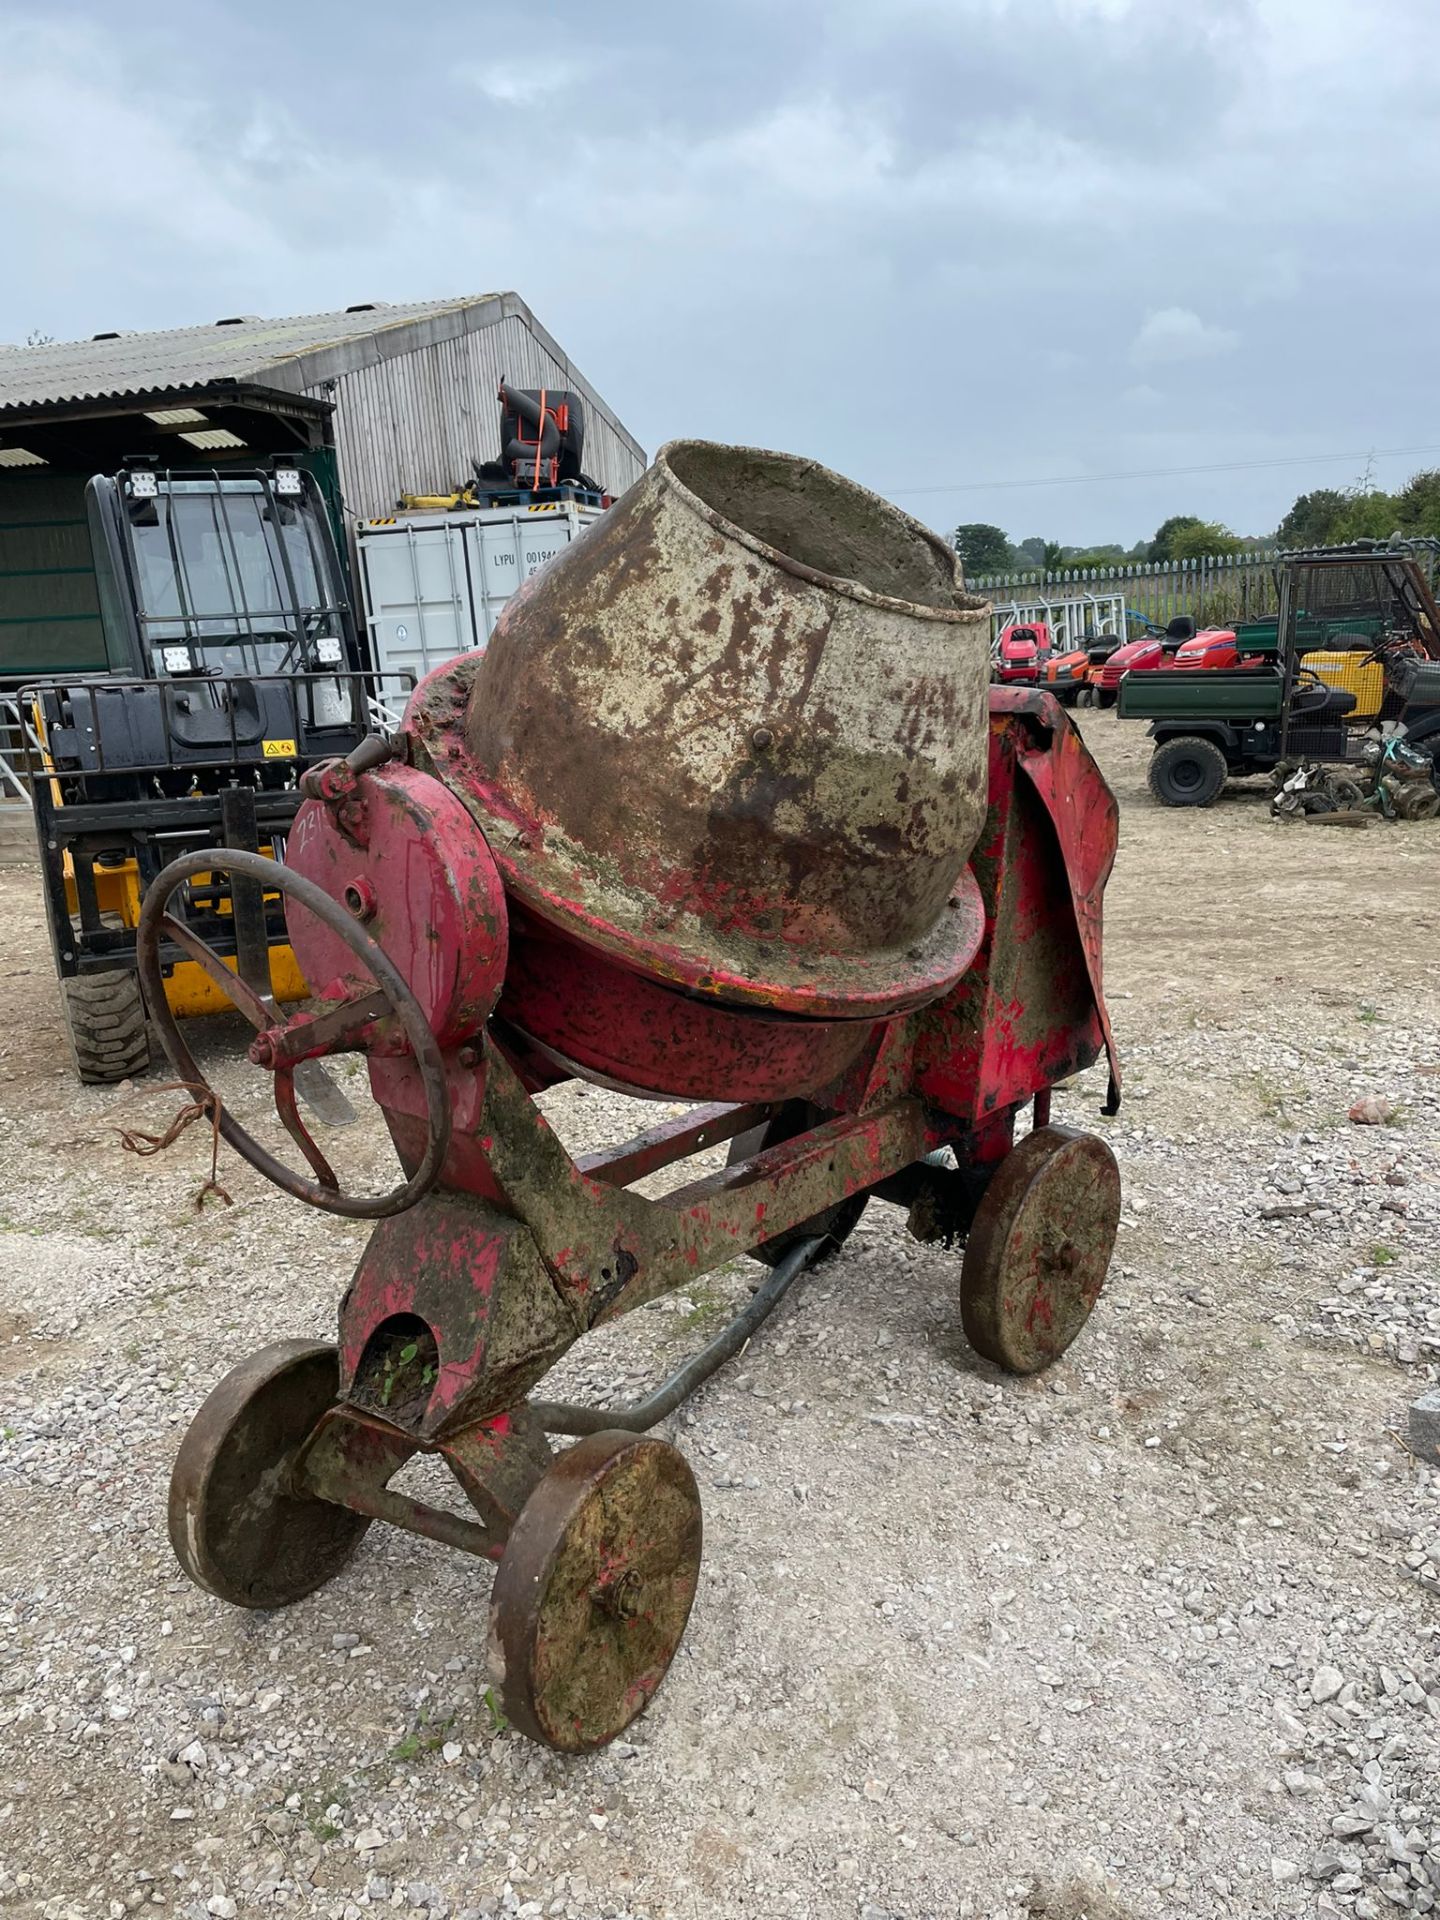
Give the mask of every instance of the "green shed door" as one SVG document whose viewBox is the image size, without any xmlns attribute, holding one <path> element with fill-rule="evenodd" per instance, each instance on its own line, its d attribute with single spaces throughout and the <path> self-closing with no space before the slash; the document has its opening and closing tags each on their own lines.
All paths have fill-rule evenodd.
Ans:
<svg viewBox="0 0 1440 1920">
<path fill-rule="evenodd" d="M 33 470 L 0 473 L 0 678 L 84 671 L 105 671 L 108 666 L 86 515 L 85 488 L 88 475 Z"/>
</svg>

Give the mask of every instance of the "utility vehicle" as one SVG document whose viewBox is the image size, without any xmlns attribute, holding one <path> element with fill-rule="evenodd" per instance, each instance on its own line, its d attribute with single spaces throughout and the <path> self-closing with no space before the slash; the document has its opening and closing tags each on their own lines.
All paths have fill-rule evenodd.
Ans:
<svg viewBox="0 0 1440 1920">
<path fill-rule="evenodd" d="M 151 1050 L 136 963 L 136 932 L 144 889 L 163 866 L 194 848 L 219 844 L 284 858 L 286 835 L 300 803 L 299 776 L 309 764 L 350 752 L 373 727 L 377 710 L 375 679 L 362 671 L 346 578 L 329 515 L 311 474 L 279 462 L 250 470 L 163 469 L 138 462 L 90 479 L 85 498 L 109 672 L 56 676 L 25 687 L 19 696 L 52 948 L 76 1070 L 87 1081 L 113 1081 L 145 1069 Z M 206 1013 L 229 1004 L 198 953 L 201 940 L 259 997 L 293 1001 L 308 990 L 289 949 L 280 897 L 216 873 L 192 877 L 174 911 L 185 937 L 166 940 L 162 965 L 168 1007 L 177 1014 Z"/>
<path fill-rule="evenodd" d="M 1170 806 L 1209 806 L 1231 777 L 1306 763 L 1364 766 L 1388 734 L 1440 745 L 1440 619 L 1428 573 L 1409 542 L 1368 542 L 1287 554 L 1281 559 L 1274 649 L 1244 665 L 1207 671 L 1159 670 L 1127 675 L 1117 686 L 1120 718 L 1147 720 L 1155 746 L 1147 778 L 1156 799 Z M 1356 687 L 1331 684 L 1319 667 L 1352 674 Z M 1236 637 L 1243 647 L 1252 630 L 1240 628 Z"/>
</svg>

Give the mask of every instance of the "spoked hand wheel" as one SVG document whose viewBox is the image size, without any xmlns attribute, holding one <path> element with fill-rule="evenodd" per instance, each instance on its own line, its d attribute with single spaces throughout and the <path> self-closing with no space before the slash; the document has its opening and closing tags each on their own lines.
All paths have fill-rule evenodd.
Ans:
<svg viewBox="0 0 1440 1920">
<path fill-rule="evenodd" d="M 276 1113 L 317 1177 L 305 1178 L 276 1158 L 219 1104 L 218 1124 L 221 1135 L 238 1154 L 283 1190 L 321 1209 L 354 1218 L 378 1218 L 402 1212 L 429 1191 L 438 1178 L 449 1146 L 451 1114 L 441 1049 L 412 990 L 394 964 L 351 914 L 315 883 L 286 866 L 256 853 L 220 848 L 185 855 L 163 869 L 146 893 L 137 931 L 138 968 L 150 1012 L 177 1077 L 218 1102 L 181 1033 L 164 993 L 161 946 L 167 942 L 201 967 L 256 1030 L 249 1058 L 273 1072 Z M 299 1115 L 293 1073 L 300 1062 L 352 1049 L 386 1020 L 399 1025 L 419 1070 L 426 1103 L 427 1135 L 424 1152 L 412 1176 L 387 1193 L 371 1196 L 347 1194 Z M 331 1003 L 320 1013 L 287 1021 L 240 980 L 220 955 L 168 909 L 176 890 L 194 877 L 219 871 L 247 878 L 295 900 L 342 941 L 376 983 L 374 991 Z"/>
</svg>

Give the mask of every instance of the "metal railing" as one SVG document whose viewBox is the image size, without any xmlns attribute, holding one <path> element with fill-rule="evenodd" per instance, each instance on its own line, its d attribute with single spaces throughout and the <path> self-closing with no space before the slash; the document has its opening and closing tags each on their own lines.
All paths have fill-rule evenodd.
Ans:
<svg viewBox="0 0 1440 1920">
<path fill-rule="evenodd" d="M 1130 614 L 1161 626 L 1180 613 L 1194 615 L 1198 625 L 1228 625 L 1275 616 L 1279 610 L 1278 566 L 1285 554 L 1279 549 L 1252 549 L 1240 553 L 1206 556 L 1160 563 L 1141 561 L 1091 567 L 1009 572 L 967 577 L 967 587 L 993 600 L 1037 608 L 1043 604 L 1066 605 L 1088 595 L 1102 601 L 1116 595 Z M 1386 544 L 1407 550 L 1433 582 L 1440 567 L 1440 539 L 1403 537 Z"/>
<path fill-rule="evenodd" d="M 401 722 L 414 677 L 405 672 L 321 671 L 303 674 L 198 676 L 193 679 L 145 680 L 113 676 L 57 677 L 0 689 L 0 782 L 27 802 L 36 779 L 57 776 L 84 787 L 90 780 L 112 775 L 139 776 L 210 768 L 303 766 L 344 749 L 336 744 L 336 735 L 354 740 L 368 731 L 391 735 Z M 324 713 L 318 701 L 337 696 L 334 714 Z M 266 700 L 264 689 L 279 689 L 279 700 Z M 199 698 L 204 702 L 198 714 L 189 704 Z M 207 738 L 205 722 L 220 723 Z"/>
<path fill-rule="evenodd" d="M 978 576 L 966 580 L 971 589 L 993 599 L 1030 604 L 1072 602 L 1085 595 L 1108 600 L 1118 598 L 1130 615 L 1162 625 L 1178 614 L 1193 614 L 1199 625 L 1221 625 L 1267 617 L 1279 610 L 1275 573 L 1280 556 L 1277 551 L 1251 552 L 1156 564 L 1141 562 L 1091 568 Z"/>
<path fill-rule="evenodd" d="M 16 689 L 0 689 L 0 790 L 13 795 L 28 807 L 31 803 L 30 788 L 24 773 L 40 743 L 33 727 L 30 710 Z"/>
</svg>

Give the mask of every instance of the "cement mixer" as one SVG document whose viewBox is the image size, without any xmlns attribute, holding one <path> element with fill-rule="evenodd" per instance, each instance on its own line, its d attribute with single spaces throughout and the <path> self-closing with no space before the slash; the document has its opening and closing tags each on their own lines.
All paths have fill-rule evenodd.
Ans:
<svg viewBox="0 0 1440 1920">
<path fill-rule="evenodd" d="M 1105 1280 L 1120 1211 L 1119 1170 L 1101 1138 L 1049 1122 L 1051 1087 L 1109 1054 L 1111 1112 L 1120 1093 L 1101 981 L 1101 907 L 1116 844 L 1116 804 L 1079 736 L 1046 692 L 988 687 L 989 615 L 940 539 L 878 498 L 808 460 L 709 443 L 675 442 L 606 518 L 511 600 L 486 651 L 442 666 L 417 687 L 398 735 L 310 771 L 284 865 L 222 848 L 179 859 L 156 878 L 144 906 L 140 951 L 149 1004 L 173 1064 L 231 1147 L 296 1199 L 376 1226 L 340 1303 L 337 1343 L 285 1340 L 242 1362 L 214 1389 L 183 1439 L 171 1484 L 170 1535 L 181 1565 L 204 1588 L 237 1606 L 278 1608 L 334 1579 L 377 1519 L 496 1564 L 488 1654 L 508 1718 L 532 1738 L 569 1753 L 603 1746 L 647 1706 L 673 1658 L 697 1590 L 701 1503 L 686 1459 L 652 1430 L 749 1338 L 813 1260 L 838 1250 L 871 1200 L 892 1204 L 917 1239 L 956 1248 L 958 1315 L 977 1354 L 1014 1374 L 1046 1367 L 1079 1333 Z M 547 1372 L 585 1333 L 746 1253 L 770 1269 L 746 1308 L 686 1367 L 639 1403 L 592 1408 L 537 1396 Z M 256 1027 L 248 1057 L 266 1072 L 303 1173 L 250 1134 L 206 1085 L 162 993 L 164 955 L 180 952 L 206 969 Z M 219 869 L 285 896 L 290 939 L 315 1000 L 289 1016 L 251 993 L 186 925 L 186 888 Z M 363 1053 L 402 1175 L 384 1194 L 345 1192 L 295 1104 L 297 1065 L 343 1051 Z M 535 1095 L 573 1078 L 686 1107 L 634 1137 L 577 1157 L 565 1149 Z M 416 1454 L 439 1455 L 465 1494 L 461 1514 L 391 1486 Z M 659 1198 L 635 1190 L 663 1169 L 672 1183 Z"/>
</svg>

